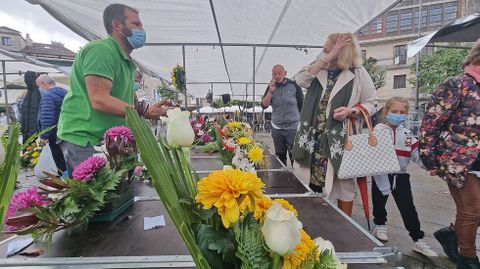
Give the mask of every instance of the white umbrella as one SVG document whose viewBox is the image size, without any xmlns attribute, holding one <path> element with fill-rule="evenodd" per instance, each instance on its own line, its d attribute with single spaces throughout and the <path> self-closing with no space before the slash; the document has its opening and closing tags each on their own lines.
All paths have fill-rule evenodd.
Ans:
<svg viewBox="0 0 480 269">
<path fill-rule="evenodd" d="M 255 106 L 255 113 L 261 113 L 263 109 L 263 108 L 259 106 Z M 252 108 L 248 108 L 246 111 L 249 113 L 253 113 L 253 106 Z"/>
<path fill-rule="evenodd" d="M 225 112 L 238 112 L 242 110 L 243 108 L 242 106 L 236 105 L 232 105 L 234 106 L 224 107 L 223 110 Z"/>
<path fill-rule="evenodd" d="M 204 106 L 206 107 L 203 107 L 199 109 L 199 113 L 205 114 L 218 113 L 219 111 L 218 109 L 208 106 Z M 194 111 L 192 112 L 197 113 L 197 110 L 194 110 L 196 111 Z"/>
<path fill-rule="evenodd" d="M 272 113 L 272 107 L 270 106 L 268 107 L 263 111 L 266 113 Z"/>
</svg>

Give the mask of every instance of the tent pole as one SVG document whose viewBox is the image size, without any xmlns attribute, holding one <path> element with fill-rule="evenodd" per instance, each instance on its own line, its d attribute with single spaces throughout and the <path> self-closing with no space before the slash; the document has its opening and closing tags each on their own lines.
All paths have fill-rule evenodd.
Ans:
<svg viewBox="0 0 480 269">
<path fill-rule="evenodd" d="M 5 104 L 6 110 L 7 124 L 11 123 L 10 122 L 9 109 L 8 105 L 7 88 L 6 73 L 5 60 L 2 60 L 3 79 L 3 80 L 5 96 Z"/>
<path fill-rule="evenodd" d="M 186 59 L 185 54 L 185 45 L 182 45 L 182 59 L 184 71 L 184 83 L 185 81 L 184 88 L 184 95 L 185 105 L 185 109 L 188 110 L 187 100 L 187 96 L 186 79 L 186 74 L 185 63 Z"/>
<path fill-rule="evenodd" d="M 419 69 L 420 53 L 419 51 L 416 55 L 416 90 L 415 107 L 416 113 L 419 114 L 419 77 L 420 79 Z M 422 13 L 422 0 L 420 0 L 419 3 L 419 7 L 418 26 L 418 37 L 419 39 L 421 35 Z"/>
<path fill-rule="evenodd" d="M 256 58 L 256 46 L 253 46 L 253 78 L 252 76 L 253 84 L 253 93 L 252 97 L 253 109 L 253 127 L 252 125 L 253 134 L 255 134 L 256 119 L 255 110 L 255 97 L 256 83 L 255 85 L 256 79 L 256 62 L 255 64 Z"/>
</svg>

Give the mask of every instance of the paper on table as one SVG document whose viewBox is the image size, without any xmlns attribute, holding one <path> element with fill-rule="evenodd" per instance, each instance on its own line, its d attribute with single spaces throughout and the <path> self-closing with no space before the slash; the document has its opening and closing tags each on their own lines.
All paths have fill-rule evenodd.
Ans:
<svg viewBox="0 0 480 269">
<path fill-rule="evenodd" d="M 165 219 L 163 215 L 159 215 L 161 216 L 149 217 L 144 217 L 144 230 L 148 230 L 151 229 L 165 226 Z"/>
<path fill-rule="evenodd" d="M 26 236 L 21 236 L 14 239 L 8 244 L 7 253 L 7 257 L 14 255 L 30 245 L 33 241 L 33 240 L 32 236 L 28 235 L 24 235 Z"/>
</svg>

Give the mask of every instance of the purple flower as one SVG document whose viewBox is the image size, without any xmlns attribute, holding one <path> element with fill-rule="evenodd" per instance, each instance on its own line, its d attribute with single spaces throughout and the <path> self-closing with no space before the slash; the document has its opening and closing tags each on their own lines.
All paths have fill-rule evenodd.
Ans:
<svg viewBox="0 0 480 269">
<path fill-rule="evenodd" d="M 107 161 L 104 157 L 98 156 L 91 156 L 91 157 L 81 163 L 74 168 L 73 173 L 73 179 L 76 180 L 85 181 L 89 181 L 92 177 L 97 171 L 105 166 Z"/>
<path fill-rule="evenodd" d="M 134 173 L 135 175 L 140 176 L 141 176 L 141 175 L 143 171 L 143 166 L 137 166 L 136 168 L 135 166 Z"/>
<path fill-rule="evenodd" d="M 13 195 L 8 208 L 5 220 L 5 223 L 10 218 L 16 215 L 17 211 L 22 208 L 30 208 L 34 206 L 40 206 L 50 203 L 43 198 L 38 192 L 37 187 L 32 187 L 27 190 Z M 7 229 L 11 231 L 21 227 L 9 226 L 7 224 Z"/>
<path fill-rule="evenodd" d="M 208 133 L 204 133 L 201 138 L 201 141 L 204 143 L 210 142 L 212 139 L 212 138 Z"/>
<path fill-rule="evenodd" d="M 115 140 L 114 141 L 119 137 L 123 138 L 123 141 L 128 145 L 133 144 L 135 141 L 133 134 L 129 128 L 125 126 L 117 126 L 109 129 L 105 132 L 104 137 L 104 142 L 106 141 L 107 135 L 111 140 Z"/>
</svg>

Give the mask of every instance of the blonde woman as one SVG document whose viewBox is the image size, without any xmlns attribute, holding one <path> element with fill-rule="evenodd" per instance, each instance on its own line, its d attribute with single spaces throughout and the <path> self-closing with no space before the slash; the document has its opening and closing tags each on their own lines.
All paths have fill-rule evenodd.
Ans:
<svg viewBox="0 0 480 269">
<path fill-rule="evenodd" d="M 297 134 L 294 152 L 294 157 L 300 164 L 311 168 L 310 185 L 312 189 L 320 191 L 324 186 L 323 191 L 328 194 L 330 200 L 337 200 L 339 208 L 348 215 L 351 216 L 355 189 L 355 179 L 338 179 L 337 175 L 342 158 L 345 133 L 344 122 L 350 117 L 360 117 L 359 112 L 354 106 L 361 105 L 372 115 L 376 110 L 375 105 L 377 97 L 375 87 L 368 73 L 361 65 L 360 51 L 358 41 L 352 33 L 332 33 L 324 44 L 324 52 L 311 64 L 305 67 L 295 75 L 296 82 L 301 86 L 308 89 L 301 115 L 300 127 Z M 357 123 L 357 127 L 362 125 Z"/>
</svg>

